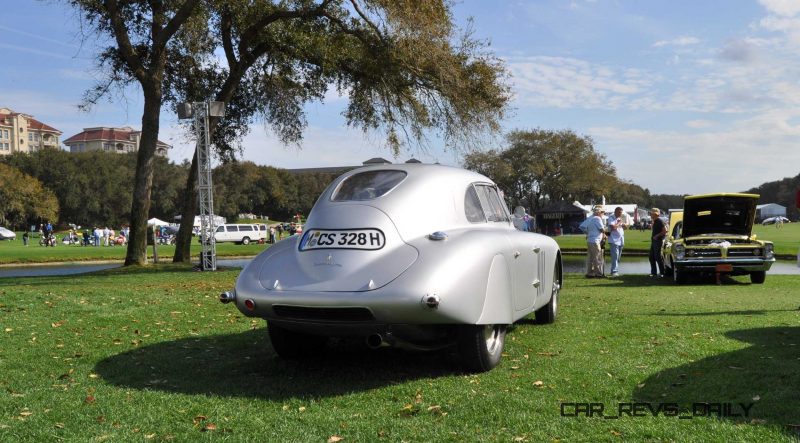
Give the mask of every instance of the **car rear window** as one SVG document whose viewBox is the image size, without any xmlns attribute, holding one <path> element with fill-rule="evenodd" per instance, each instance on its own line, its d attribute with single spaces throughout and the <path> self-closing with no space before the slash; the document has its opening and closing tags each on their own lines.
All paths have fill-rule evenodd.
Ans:
<svg viewBox="0 0 800 443">
<path fill-rule="evenodd" d="M 395 170 L 381 170 L 377 171 L 369 171 L 355 174 L 342 181 L 334 192 L 331 199 L 334 201 L 343 201 L 358 200 L 356 201 L 370 200 L 381 197 L 396 187 L 406 176 L 406 172 Z"/>
</svg>

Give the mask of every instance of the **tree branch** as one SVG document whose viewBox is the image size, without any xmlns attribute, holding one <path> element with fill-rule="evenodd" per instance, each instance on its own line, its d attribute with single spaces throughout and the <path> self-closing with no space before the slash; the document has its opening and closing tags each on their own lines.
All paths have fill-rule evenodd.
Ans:
<svg viewBox="0 0 800 443">
<path fill-rule="evenodd" d="M 232 26 L 232 20 L 229 9 L 228 7 L 224 7 L 221 13 L 221 38 L 224 51 L 229 67 L 238 63 L 233 47 Z"/>
<path fill-rule="evenodd" d="M 104 0 L 113 32 L 119 48 L 120 53 L 137 79 L 143 83 L 147 81 L 146 70 L 139 55 L 134 50 L 129 37 L 127 28 L 120 15 L 117 0 Z"/>
</svg>

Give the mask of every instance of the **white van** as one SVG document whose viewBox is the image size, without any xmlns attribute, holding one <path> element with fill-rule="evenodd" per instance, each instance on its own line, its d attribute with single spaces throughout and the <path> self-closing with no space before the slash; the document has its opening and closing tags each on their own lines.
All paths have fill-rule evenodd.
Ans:
<svg viewBox="0 0 800 443">
<path fill-rule="evenodd" d="M 258 225 L 254 224 L 225 224 L 217 227 L 214 236 L 215 242 L 219 243 L 224 242 L 230 242 L 239 243 L 246 245 L 253 241 L 258 241 L 266 238 L 264 231 L 260 230 Z"/>
</svg>

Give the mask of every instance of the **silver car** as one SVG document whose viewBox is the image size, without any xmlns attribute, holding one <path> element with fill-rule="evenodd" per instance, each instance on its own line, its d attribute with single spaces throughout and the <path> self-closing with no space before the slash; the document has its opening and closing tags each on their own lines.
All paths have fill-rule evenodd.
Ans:
<svg viewBox="0 0 800 443">
<path fill-rule="evenodd" d="M 14 240 L 16 237 L 16 233 L 4 227 L 0 227 L 0 240 Z"/>
<path fill-rule="evenodd" d="M 266 318 L 271 342 L 278 355 L 289 358 L 317 355 L 330 336 L 363 337 L 370 347 L 396 346 L 408 349 L 432 350 L 455 346 L 466 370 L 473 372 L 489 371 L 500 362 L 507 327 L 534 312 L 538 323 L 552 323 L 556 317 L 563 272 L 560 250 L 556 242 L 546 236 L 517 230 L 495 184 L 483 175 L 457 168 L 437 165 L 408 164 L 365 167 L 350 171 L 335 179 L 318 199 L 307 220 L 303 234 L 285 239 L 261 253 L 240 273 L 234 290 L 220 295 L 222 303 L 234 302 L 243 315 Z"/>
</svg>

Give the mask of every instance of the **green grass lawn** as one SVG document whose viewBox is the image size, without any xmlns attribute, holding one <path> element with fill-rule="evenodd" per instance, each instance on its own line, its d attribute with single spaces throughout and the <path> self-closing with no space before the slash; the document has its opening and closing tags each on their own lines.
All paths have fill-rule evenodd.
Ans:
<svg viewBox="0 0 800 443">
<path fill-rule="evenodd" d="M 800 248 L 800 223 L 788 223 L 778 230 L 775 225 L 763 226 L 759 224 L 754 225 L 753 232 L 759 239 L 773 241 L 775 248 L 775 253 L 786 258 L 796 257 Z M 645 231 L 627 230 L 625 234 L 625 253 L 637 252 L 648 253 L 650 245 L 650 230 Z M 585 235 L 570 234 L 554 237 L 562 249 L 567 250 L 586 251 Z"/>
<path fill-rule="evenodd" d="M 16 241 L 0 241 L 0 264 L 62 262 L 100 260 L 124 260 L 126 247 L 82 247 L 74 245 L 60 245 L 54 248 L 46 248 L 38 245 L 38 238 L 32 240 L 30 247 L 24 247 L 21 240 L 21 233 L 19 233 Z M 764 226 L 757 224 L 753 230 L 759 239 L 769 240 L 775 242 L 775 251 L 782 259 L 795 259 L 800 248 L 800 223 L 787 223 L 780 230 L 773 226 Z M 647 254 L 650 246 L 650 231 L 628 230 L 626 234 L 625 254 L 637 253 Z M 251 244 L 246 246 L 220 242 L 217 246 L 218 257 L 254 256 L 270 245 Z M 586 251 L 585 235 L 563 235 L 554 238 L 564 251 Z M 170 260 L 174 252 L 174 246 L 160 245 L 158 249 L 159 258 Z M 192 244 L 192 254 L 199 259 L 200 244 L 195 240 Z M 148 247 L 148 257 L 152 257 L 152 247 Z"/>
<path fill-rule="evenodd" d="M 800 384 L 800 318 L 796 276 L 771 276 L 764 285 L 750 285 L 746 278 L 724 279 L 722 285 L 703 283 L 681 286 L 642 276 L 588 280 L 568 274 L 556 324 L 543 326 L 524 320 L 509 332 L 503 363 L 491 373 L 464 375 L 448 353 L 412 353 L 386 349 L 370 351 L 355 343 L 339 342 L 314 361 L 300 362 L 277 359 L 268 343 L 263 322 L 243 317 L 235 308 L 216 302 L 217 293 L 232 286 L 239 271 L 193 272 L 186 267 L 166 266 L 111 270 L 82 276 L 0 279 L 0 441 L 238 441 L 343 442 L 522 441 L 797 441 L 797 388 Z M 752 403 L 748 417 L 682 419 L 647 413 L 615 419 L 560 416 L 562 403 L 604 403 L 607 416 L 634 400 L 649 405 L 678 403 L 689 416 L 693 402 Z"/>
<path fill-rule="evenodd" d="M 125 258 L 127 246 L 95 247 L 91 246 L 85 247 L 77 245 L 64 245 L 60 243 L 55 247 L 43 247 L 38 244 L 38 238 L 33 239 L 28 247 L 24 246 L 19 234 L 16 241 L 0 241 L 0 264 L 27 263 L 70 262 L 101 260 L 121 261 Z M 216 247 L 218 257 L 249 256 L 255 256 L 270 245 L 262 244 L 252 243 L 248 245 L 240 245 L 232 243 L 218 243 Z M 160 260 L 170 261 L 176 248 L 172 245 L 157 245 L 157 253 Z M 192 255 L 199 261 L 201 246 L 195 236 L 191 246 Z M 148 258 L 152 263 L 153 246 L 148 246 L 147 251 Z"/>
</svg>

